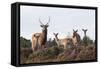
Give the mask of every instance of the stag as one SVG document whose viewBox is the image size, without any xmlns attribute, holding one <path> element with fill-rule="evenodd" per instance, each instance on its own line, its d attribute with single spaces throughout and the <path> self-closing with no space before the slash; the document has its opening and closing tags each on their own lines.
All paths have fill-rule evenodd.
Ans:
<svg viewBox="0 0 100 69">
<path fill-rule="evenodd" d="M 47 39 L 47 30 L 48 32 L 47 28 L 49 27 L 50 17 L 49 18 L 49 19 L 47 23 L 45 24 L 43 24 L 41 20 L 40 21 L 40 17 L 39 19 L 40 25 L 41 23 L 40 27 L 42 28 L 42 32 L 40 33 L 34 33 L 32 36 L 32 49 L 35 50 L 36 48 L 41 49 L 45 48 L 45 46 Z M 37 35 L 39 36 L 36 36 Z"/>
<path fill-rule="evenodd" d="M 58 37 L 58 33 L 53 33 L 55 37 L 55 40 L 58 46 L 59 47 L 63 47 L 64 49 L 69 48 L 67 46 L 72 44 L 72 39 L 71 38 L 67 38 L 59 39 Z"/>
</svg>

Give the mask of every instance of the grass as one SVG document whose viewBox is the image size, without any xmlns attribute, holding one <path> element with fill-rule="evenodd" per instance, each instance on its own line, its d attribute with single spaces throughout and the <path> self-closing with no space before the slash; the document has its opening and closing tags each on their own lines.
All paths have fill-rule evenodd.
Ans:
<svg viewBox="0 0 100 69">
<path fill-rule="evenodd" d="M 21 52 L 20 50 L 21 54 L 21 56 L 20 54 L 21 58 L 20 56 L 21 64 L 23 64 L 27 63 L 25 64 L 30 63 L 37 63 L 48 62 L 52 62 L 67 61 L 71 61 L 86 60 L 92 60 L 96 58 L 95 55 L 95 46 L 85 46 L 87 47 L 83 46 L 77 47 L 66 49 L 65 50 L 61 48 L 59 48 L 56 46 L 51 46 L 53 47 L 46 48 L 42 50 L 34 51 L 33 51 L 29 48 L 21 48 Z"/>
</svg>

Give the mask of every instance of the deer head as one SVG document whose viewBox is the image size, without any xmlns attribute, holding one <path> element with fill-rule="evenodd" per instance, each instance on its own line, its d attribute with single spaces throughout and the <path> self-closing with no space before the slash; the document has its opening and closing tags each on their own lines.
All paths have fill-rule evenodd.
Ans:
<svg viewBox="0 0 100 69">
<path fill-rule="evenodd" d="M 39 17 L 39 21 L 41 25 L 39 26 L 42 27 L 43 31 L 46 31 L 49 26 L 50 18 L 49 16 L 49 19 L 47 23 L 45 24 L 43 24 L 41 20 L 40 19 Z"/>
<path fill-rule="evenodd" d="M 73 29 L 73 38 L 77 35 L 78 29 L 76 30 Z"/>
<path fill-rule="evenodd" d="M 83 33 L 84 31 L 85 37 L 86 35 L 87 29 L 82 29 Z"/>
<path fill-rule="evenodd" d="M 53 33 L 56 38 L 58 35 L 58 33 Z"/>
</svg>

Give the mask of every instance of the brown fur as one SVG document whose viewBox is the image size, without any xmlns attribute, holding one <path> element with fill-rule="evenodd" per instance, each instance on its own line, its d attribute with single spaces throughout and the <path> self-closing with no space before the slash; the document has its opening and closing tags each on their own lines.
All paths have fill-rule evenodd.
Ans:
<svg viewBox="0 0 100 69">
<path fill-rule="evenodd" d="M 65 50 L 67 48 L 68 44 L 72 44 L 72 40 L 73 39 L 69 38 L 58 39 L 58 33 L 54 33 L 56 44 L 57 42 L 58 47 L 63 47 Z"/>
<path fill-rule="evenodd" d="M 40 33 L 36 33 L 32 35 L 32 48 L 33 50 L 37 50 L 39 47 L 38 41 L 40 36 Z"/>
<path fill-rule="evenodd" d="M 72 36 L 74 46 L 78 46 L 79 45 L 81 40 L 80 35 L 76 32 L 79 30 L 74 31 L 76 30 L 73 30 L 73 38 Z"/>
<path fill-rule="evenodd" d="M 39 20 L 41 24 L 40 26 L 42 27 L 42 32 L 40 33 L 34 33 L 32 36 L 32 49 L 34 50 L 43 49 L 45 46 L 45 44 L 47 40 L 47 28 L 49 25 L 48 24 L 50 20 L 50 17 L 48 23 L 44 25 L 40 20 Z"/>
</svg>

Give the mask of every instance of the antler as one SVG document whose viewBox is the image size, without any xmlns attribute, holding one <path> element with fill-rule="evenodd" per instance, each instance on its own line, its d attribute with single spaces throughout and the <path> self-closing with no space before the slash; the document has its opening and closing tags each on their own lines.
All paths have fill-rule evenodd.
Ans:
<svg viewBox="0 0 100 69">
<path fill-rule="evenodd" d="M 49 19 L 46 25 L 48 25 L 50 21 L 50 16 Z M 43 25 L 44 25 L 41 21 L 39 17 L 39 22 Z"/>
<path fill-rule="evenodd" d="M 43 26 L 43 24 L 40 19 L 39 17 L 39 21 Z"/>
<path fill-rule="evenodd" d="M 49 19 L 46 25 L 48 25 L 50 21 L 50 16 Z"/>
</svg>

